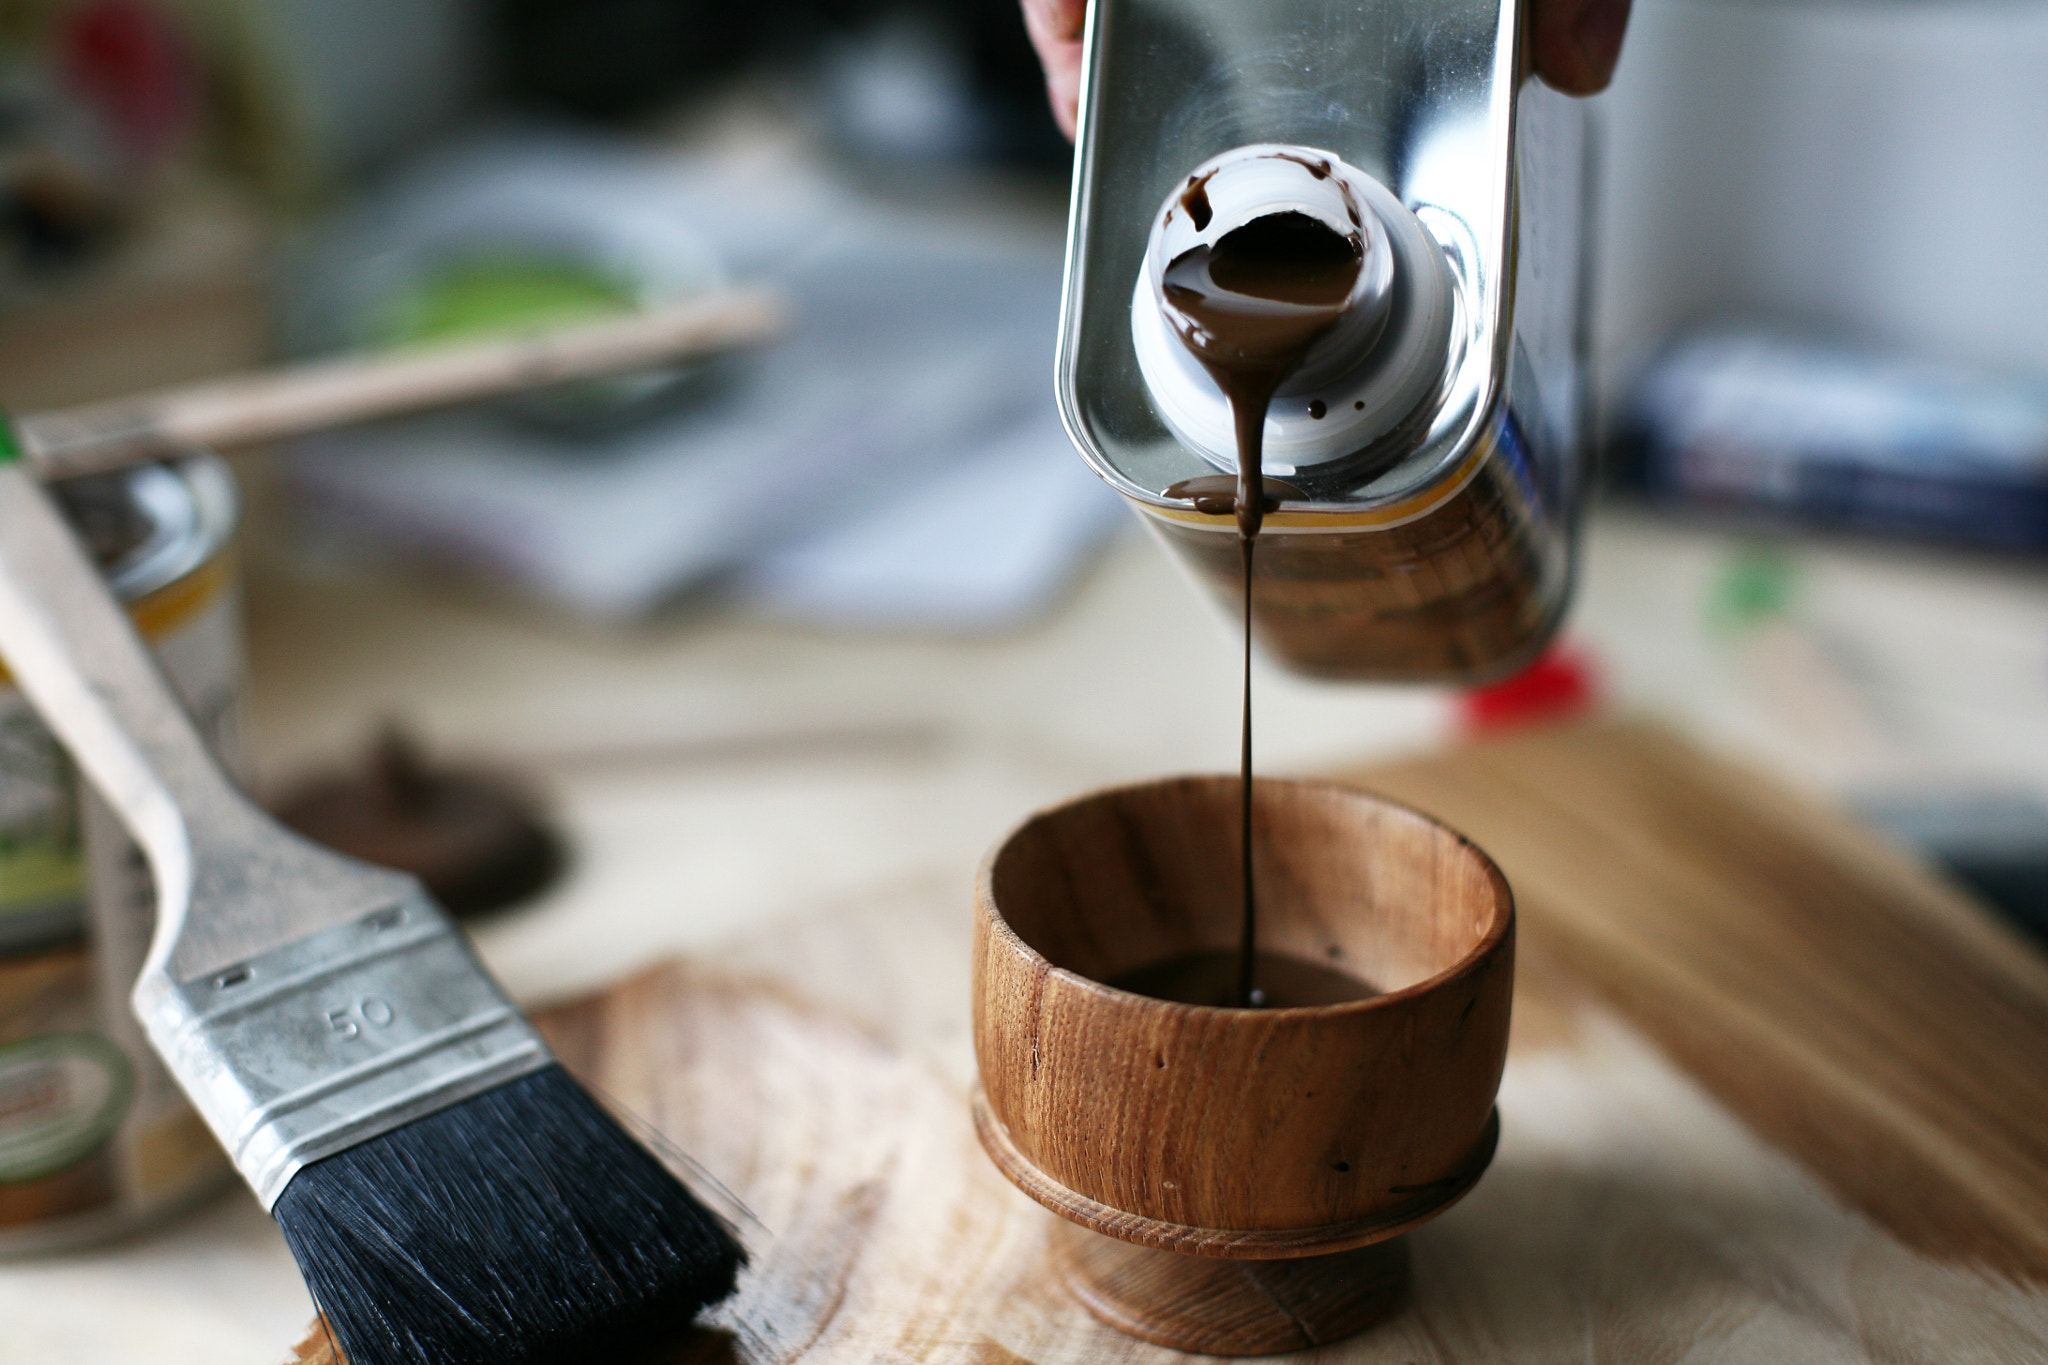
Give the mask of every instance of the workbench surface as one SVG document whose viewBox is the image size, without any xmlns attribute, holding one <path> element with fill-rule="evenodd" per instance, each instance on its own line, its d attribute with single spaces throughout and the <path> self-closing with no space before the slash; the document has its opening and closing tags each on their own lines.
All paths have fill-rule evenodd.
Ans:
<svg viewBox="0 0 2048 1365">
<path fill-rule="evenodd" d="M 251 553 L 252 746 L 265 781 L 351 753 L 386 716 L 404 717 L 438 750 L 517 762 L 549 787 L 576 850 L 573 874 L 541 902 L 480 928 L 481 950 L 521 999 L 539 1004 L 587 992 L 670 954 L 771 941 L 773 925 L 834 907 L 887 902 L 905 887 L 956 889 L 964 924 L 970 873 L 982 850 L 1029 809 L 1091 786 L 1170 771 L 1234 766 L 1236 690 L 1233 643 L 1155 547 L 1128 536 L 1050 621 L 1026 634 L 981 640 L 841 638 L 758 625 L 705 605 L 633 637 L 598 635 L 461 591 L 312 578 Z M 1671 719 L 1696 739 L 1820 796 L 1881 780 L 2044 782 L 2037 755 L 2048 752 L 2048 585 L 2040 571 L 1848 546 L 1793 551 L 1807 587 L 1801 635 L 1761 651 L 1718 635 L 1708 607 L 1738 541 L 1622 511 L 1593 518 L 1582 604 L 1571 629 L 1623 704 Z M 156 1233 L 104 1251 L 0 1268 L 0 1363 L 268 1365 L 302 1332 L 309 1309 L 280 1241 L 251 1200 L 237 1192 Z M 1260 768 L 1270 773 L 1324 771 L 1441 746 L 1453 736 L 1452 703 L 1437 692 L 1313 686 L 1263 670 L 1259 679 Z M 1725 1095 L 1658 1061 L 1644 1103 L 1657 1122 L 1698 1122 L 1744 1153 L 1769 1150 Z M 1869 1206 L 1788 1166 L 1753 1192 L 1829 1235 L 1868 1226 Z M 1911 1261 L 1954 1276 L 1959 1308 L 2040 1318 L 2038 1299 L 1939 1260 Z M 1683 1054 L 1682 1032 L 1631 1025 L 1593 1039 L 1617 1065 Z M 1843 733 L 1807 723 L 1841 687 L 1861 689 Z M 1852 647 L 1863 667 L 1828 673 L 1829 662 Z M 1715 1359 L 1748 1359 L 1735 1337 Z M 1538 1069 L 1510 1086 L 1541 1086 Z"/>
</svg>

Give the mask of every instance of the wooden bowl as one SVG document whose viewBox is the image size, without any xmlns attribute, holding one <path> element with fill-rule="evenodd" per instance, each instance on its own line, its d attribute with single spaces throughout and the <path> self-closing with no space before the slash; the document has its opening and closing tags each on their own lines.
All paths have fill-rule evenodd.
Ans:
<svg viewBox="0 0 2048 1365">
<path fill-rule="evenodd" d="M 1498 1134 L 1493 1105 L 1505 1056 L 1512 984 L 1513 904 L 1506 882 L 1488 856 L 1450 829 L 1410 809 L 1337 784 L 1261 780 L 1255 785 L 1254 858 L 1261 948 L 1336 967 L 1380 992 L 1362 1000 L 1298 1008 L 1245 1009 L 1175 1003 L 1104 985 L 1135 969 L 1199 950 L 1235 949 L 1241 910 L 1236 777 L 1178 778 L 1097 793 L 1029 818 L 987 857 L 978 880 L 975 964 L 976 1124 L 984 1147 L 1010 1180 L 1073 1225 L 1055 1243 L 1062 1275 L 1097 1315 L 1149 1341 L 1219 1355 L 1295 1350 L 1350 1334 L 1389 1310 L 1405 1277 L 1406 1254 L 1389 1240 L 1440 1212 L 1471 1188 L 1490 1160 Z"/>
</svg>

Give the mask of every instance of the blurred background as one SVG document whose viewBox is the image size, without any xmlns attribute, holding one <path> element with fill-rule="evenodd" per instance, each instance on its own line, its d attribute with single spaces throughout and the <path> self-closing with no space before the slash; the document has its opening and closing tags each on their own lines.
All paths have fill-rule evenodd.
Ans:
<svg viewBox="0 0 2048 1365">
<path fill-rule="evenodd" d="M 1048 397 L 1068 159 L 1013 0 L 21 0 L 0 10 L 0 400 L 28 412 L 278 361 L 612 313 L 760 281 L 788 292 L 798 320 L 774 345 L 690 367 L 324 435 L 241 456 L 251 763 L 273 789 L 349 765 L 396 725 L 414 754 L 477 753 L 537 777 L 588 849 L 629 838 L 605 803 L 643 801 L 646 830 L 741 821 L 739 792 L 765 782 L 769 807 L 891 809 L 897 829 L 813 873 L 856 883 L 905 861 L 929 810 L 976 833 L 1078 783 L 1228 762 L 1229 642 L 1071 453 Z M 1605 706 L 1653 710 L 1866 813 L 2038 922 L 2048 805 L 2048 259 L 2037 239 L 2048 210 L 2048 5 L 2012 0 L 1640 0 L 1616 83 L 1595 104 L 1600 187 L 1592 313 L 1601 475 L 1579 608 L 1561 649 L 1527 679 L 1476 696 L 1263 680 L 1263 756 L 1284 771 Z M 753 845 L 661 837 L 638 852 L 761 904 L 814 889 L 763 891 Z M 590 856 L 549 901 L 605 907 L 615 863 Z M 584 921 L 540 915 L 504 932 L 539 964 Z"/>
<path fill-rule="evenodd" d="M 1069 161 L 1012 0 L 10 0 L 0 4 L 0 405 L 26 413 L 286 360 L 617 312 L 751 281 L 785 289 L 796 321 L 774 345 L 685 369 L 310 438 L 239 455 L 247 759 L 262 791 L 311 811 L 358 779 L 409 790 L 444 765 L 505 783 L 554 842 L 520 909 L 479 924 L 484 954 L 526 1000 L 587 988 L 650 958 L 832 900 L 936 881 L 964 888 L 975 855 L 1027 810 L 1092 785 L 1237 761 L 1235 641 L 1074 455 L 1057 422 L 1050 381 Z M 1601 484 L 1588 519 L 1580 598 L 1560 648 L 1527 676 L 1479 693 L 1322 685 L 1260 672 L 1260 765 L 1295 773 L 1601 709 L 1647 712 L 1874 821 L 2040 932 L 2048 932 L 2048 88 L 2048 5 L 2034 0 L 1640 0 L 1614 88 L 1595 99 L 1600 193 L 1592 307 Z M 212 1334 L 190 1359 L 265 1359 L 304 1322 L 304 1301 L 261 1226 L 215 1214 L 206 1282 L 129 1273 L 153 1361 L 180 1360 L 166 1321 Z M 0 1319 L 75 1335 L 113 1261 L 47 1268 L 0 1285 Z"/>
<path fill-rule="evenodd" d="M 626 837 L 579 805 L 649 790 L 651 828 L 766 780 L 792 802 L 838 801 L 819 763 L 893 774 L 906 828 L 935 806 L 976 830 L 1076 783 L 1227 762 L 1228 640 L 1072 455 L 1048 397 L 1068 159 L 1013 0 L 19 0 L 0 10 L 0 401 L 28 412 L 308 355 L 393 348 L 534 321 L 576 320 L 764 281 L 793 297 L 797 322 L 775 345 L 686 368 L 320 436 L 241 456 L 251 763 L 273 788 L 354 763 L 393 724 L 420 750 L 494 755 L 556 794 L 584 845 Z M 1651 710 L 1858 808 L 2038 917 L 2048 806 L 2048 258 L 2036 241 L 2048 209 L 2048 6 L 2023 0 L 1639 0 L 1616 84 L 1595 101 L 1599 183 L 1592 318 L 1601 475 L 1579 608 L 1560 651 L 1519 684 L 1474 696 L 1263 679 L 1264 757 L 1294 770 L 1601 706 Z M 761 901 L 754 855 L 713 840 L 741 900 Z M 601 904 L 606 863 L 585 859 L 557 898 Z"/>
</svg>

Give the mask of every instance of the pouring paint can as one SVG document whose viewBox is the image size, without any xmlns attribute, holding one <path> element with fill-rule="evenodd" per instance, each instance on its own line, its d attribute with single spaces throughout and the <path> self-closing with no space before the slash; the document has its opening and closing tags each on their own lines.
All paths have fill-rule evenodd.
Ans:
<svg viewBox="0 0 2048 1365">
<path fill-rule="evenodd" d="M 1587 128 L 1582 108 L 1530 76 L 1523 48 L 1527 0 L 1391 0 L 1342 15 L 1325 0 L 1275 0 L 1256 6 L 1100 0 L 1091 6 L 1055 387 L 1064 421 L 1081 454 L 1227 612 L 1249 608 L 1253 635 L 1275 662 L 1302 675 L 1372 682 L 1479 682 L 1516 673 L 1542 651 L 1569 602 L 1583 489 Z M 1165 319 L 1174 264 L 1286 219 L 1306 219 L 1351 242 L 1362 263 L 1350 302 L 1272 395 L 1260 428 L 1267 503 L 1248 595 L 1231 501 L 1239 450 L 1232 401 Z"/>
<path fill-rule="evenodd" d="M 226 1183 L 232 1171 L 205 1127 L 157 1061 L 130 1010 L 129 995 L 154 926 L 155 898 L 146 863 L 113 816 L 81 780 L 22 694 L 0 672 L 0 1254 L 36 1253 L 116 1236 L 191 1202 Z M 216 456 L 205 455 L 68 481 L 52 489 L 209 739 L 233 762 L 242 677 L 238 590 L 229 544 L 239 508 L 232 477 Z"/>
</svg>

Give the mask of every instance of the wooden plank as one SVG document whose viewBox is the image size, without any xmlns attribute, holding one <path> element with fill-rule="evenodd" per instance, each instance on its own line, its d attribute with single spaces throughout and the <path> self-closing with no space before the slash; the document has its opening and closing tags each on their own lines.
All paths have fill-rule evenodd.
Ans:
<svg viewBox="0 0 2048 1365">
<path fill-rule="evenodd" d="M 1416 1266 L 1410 1304 L 1379 1327 L 1316 1354 L 1322 1365 L 1481 1362 L 2005 1362 L 2048 1359 L 2048 1294 L 2040 1286 L 2048 973 L 2025 948 L 1913 864 L 1829 815 L 1652 728 L 1631 722 L 1555 731 L 1371 771 L 1369 785 L 1438 812 L 1495 852 L 1516 885 L 1523 915 L 1514 1044 L 1500 1098 L 1503 1140 L 1493 1169 L 1465 1202 L 1410 1237 Z M 758 934 L 708 963 L 667 965 L 544 1017 L 564 1057 L 625 1110 L 727 1191 L 756 1260 L 737 1297 L 655 1364 L 889 1361 L 956 1365 L 1162 1365 L 1187 1358 L 1123 1336 L 1091 1319 L 1046 1271 L 1050 1215 L 1007 1186 L 981 1152 L 966 1116 L 969 884 L 963 867 Z M 292 1358 L 300 1365 L 336 1365 L 317 1332 Z"/>
<path fill-rule="evenodd" d="M 1838 817 L 1640 721 L 1563 728 L 1356 775 L 1362 783 L 1427 810 L 1461 829 L 1498 859 L 1516 890 L 1526 936 L 1542 941 L 1750 1126 L 1909 1244 L 1939 1255 L 1970 1257 L 2028 1277 L 2048 1278 L 2048 966 L 2029 946 L 1911 860 Z"/>
</svg>

